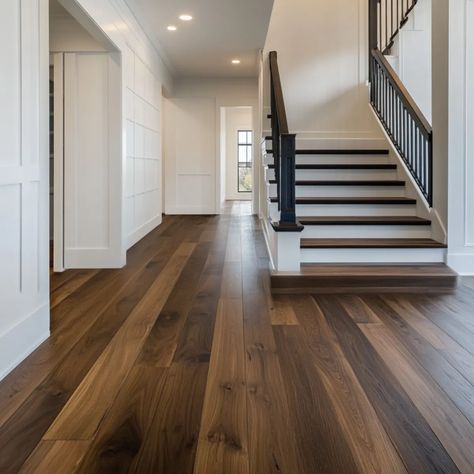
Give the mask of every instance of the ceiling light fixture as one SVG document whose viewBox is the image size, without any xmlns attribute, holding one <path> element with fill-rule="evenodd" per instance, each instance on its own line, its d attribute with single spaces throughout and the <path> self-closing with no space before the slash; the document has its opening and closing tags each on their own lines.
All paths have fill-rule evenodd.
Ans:
<svg viewBox="0 0 474 474">
<path fill-rule="evenodd" d="M 232 62 L 232 64 L 239 64 L 242 62 L 238 59 L 233 59 Z"/>
<path fill-rule="evenodd" d="M 177 29 L 177 27 L 173 25 L 170 25 L 167 27 L 168 31 L 176 31 Z"/>
<path fill-rule="evenodd" d="M 191 15 L 187 14 L 183 14 L 179 16 L 179 19 L 183 21 L 190 21 L 194 18 Z"/>
</svg>

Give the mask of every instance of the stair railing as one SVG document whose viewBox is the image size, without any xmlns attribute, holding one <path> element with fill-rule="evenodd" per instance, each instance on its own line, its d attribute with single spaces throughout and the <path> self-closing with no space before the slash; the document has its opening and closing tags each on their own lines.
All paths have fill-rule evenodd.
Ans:
<svg viewBox="0 0 474 474">
<path fill-rule="evenodd" d="M 277 194 L 278 208 L 280 212 L 280 222 L 271 224 L 276 231 L 284 231 L 299 230 L 301 226 L 296 222 L 296 184 L 295 180 L 296 158 L 296 134 L 289 133 L 287 117 L 278 64 L 277 51 L 273 51 L 269 54 L 271 86 L 271 109 L 272 147 L 277 188 Z"/>
<path fill-rule="evenodd" d="M 370 102 L 381 123 L 421 191 L 430 206 L 433 204 L 433 134 L 431 126 L 382 52 L 390 48 L 393 40 L 401 27 L 406 22 L 407 16 L 416 4 L 416 0 L 369 0 L 369 64 Z M 392 28 L 394 12 L 398 12 L 400 7 L 404 7 L 396 21 L 401 18 L 397 28 Z M 395 4 L 396 10 L 390 8 Z M 388 14 L 388 18 L 382 18 Z"/>
</svg>

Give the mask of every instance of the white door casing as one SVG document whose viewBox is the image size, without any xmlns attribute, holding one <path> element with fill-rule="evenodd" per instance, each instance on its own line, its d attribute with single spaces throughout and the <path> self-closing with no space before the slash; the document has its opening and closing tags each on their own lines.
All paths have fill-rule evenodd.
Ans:
<svg viewBox="0 0 474 474">
<path fill-rule="evenodd" d="M 65 53 L 64 58 L 64 238 L 64 268 L 117 268 L 125 264 L 121 235 L 122 230 L 121 203 L 122 189 L 121 100 L 120 61 L 117 53 Z"/>
</svg>

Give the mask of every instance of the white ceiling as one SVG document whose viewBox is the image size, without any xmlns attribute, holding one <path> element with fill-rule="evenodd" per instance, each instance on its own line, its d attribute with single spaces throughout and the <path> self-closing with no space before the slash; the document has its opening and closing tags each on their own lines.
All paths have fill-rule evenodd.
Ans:
<svg viewBox="0 0 474 474">
<path fill-rule="evenodd" d="M 274 0 L 125 0 L 151 40 L 164 55 L 174 77 L 249 77 L 257 75 L 258 59 L 258 50 L 263 48 L 267 32 Z M 183 22 L 177 18 L 184 13 L 192 14 L 193 18 L 192 22 Z M 173 24 L 179 29 L 174 32 L 169 32 L 166 27 Z M 231 65 L 233 57 L 242 60 L 240 65 Z"/>
</svg>

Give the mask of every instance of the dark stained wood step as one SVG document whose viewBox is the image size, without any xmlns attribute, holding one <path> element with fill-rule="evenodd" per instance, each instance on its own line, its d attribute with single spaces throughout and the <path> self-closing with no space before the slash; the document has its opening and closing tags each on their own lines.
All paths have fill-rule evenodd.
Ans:
<svg viewBox="0 0 474 474">
<path fill-rule="evenodd" d="M 363 293 L 402 292 L 407 293 L 420 291 L 427 292 L 451 292 L 456 288 L 458 275 L 445 264 L 391 265 L 375 264 L 371 265 L 317 264 L 302 264 L 300 272 L 290 273 L 271 273 L 271 284 L 272 292 L 276 294 L 335 293 Z"/>
<path fill-rule="evenodd" d="M 349 164 L 296 164 L 295 167 L 298 170 L 397 170 L 397 164 L 363 164 L 361 163 L 353 164 L 347 163 Z M 270 163 L 268 166 L 269 169 L 274 169 L 275 165 Z"/>
<path fill-rule="evenodd" d="M 363 204 L 382 205 L 416 205 L 416 199 L 404 197 L 302 197 L 296 199 L 296 204 L 299 205 L 340 205 L 344 204 L 353 205 Z M 277 203 L 277 198 L 273 197 L 269 200 L 273 203 Z"/>
<path fill-rule="evenodd" d="M 444 244 L 428 238 L 390 238 L 386 239 L 382 238 L 370 238 L 356 239 L 352 238 L 330 239 L 323 239 L 305 238 L 301 240 L 301 249 L 343 249 L 343 248 L 358 249 L 383 248 L 388 249 L 415 248 L 419 249 L 426 248 L 445 248 L 448 247 Z"/>
<path fill-rule="evenodd" d="M 300 149 L 296 151 L 296 155 L 389 155 L 389 149 Z M 267 154 L 273 154 L 273 149 L 267 149 Z"/>
<path fill-rule="evenodd" d="M 319 225 L 362 225 L 366 226 L 379 225 L 403 225 L 426 226 L 432 225 L 430 220 L 421 218 L 416 216 L 321 216 L 307 217 L 303 216 L 296 219 L 304 226 Z"/>
<path fill-rule="evenodd" d="M 376 186 L 399 187 L 404 187 L 406 184 L 406 182 L 402 180 L 296 180 L 296 186 Z M 275 184 L 278 182 L 275 180 L 269 180 L 270 184 Z"/>
</svg>

